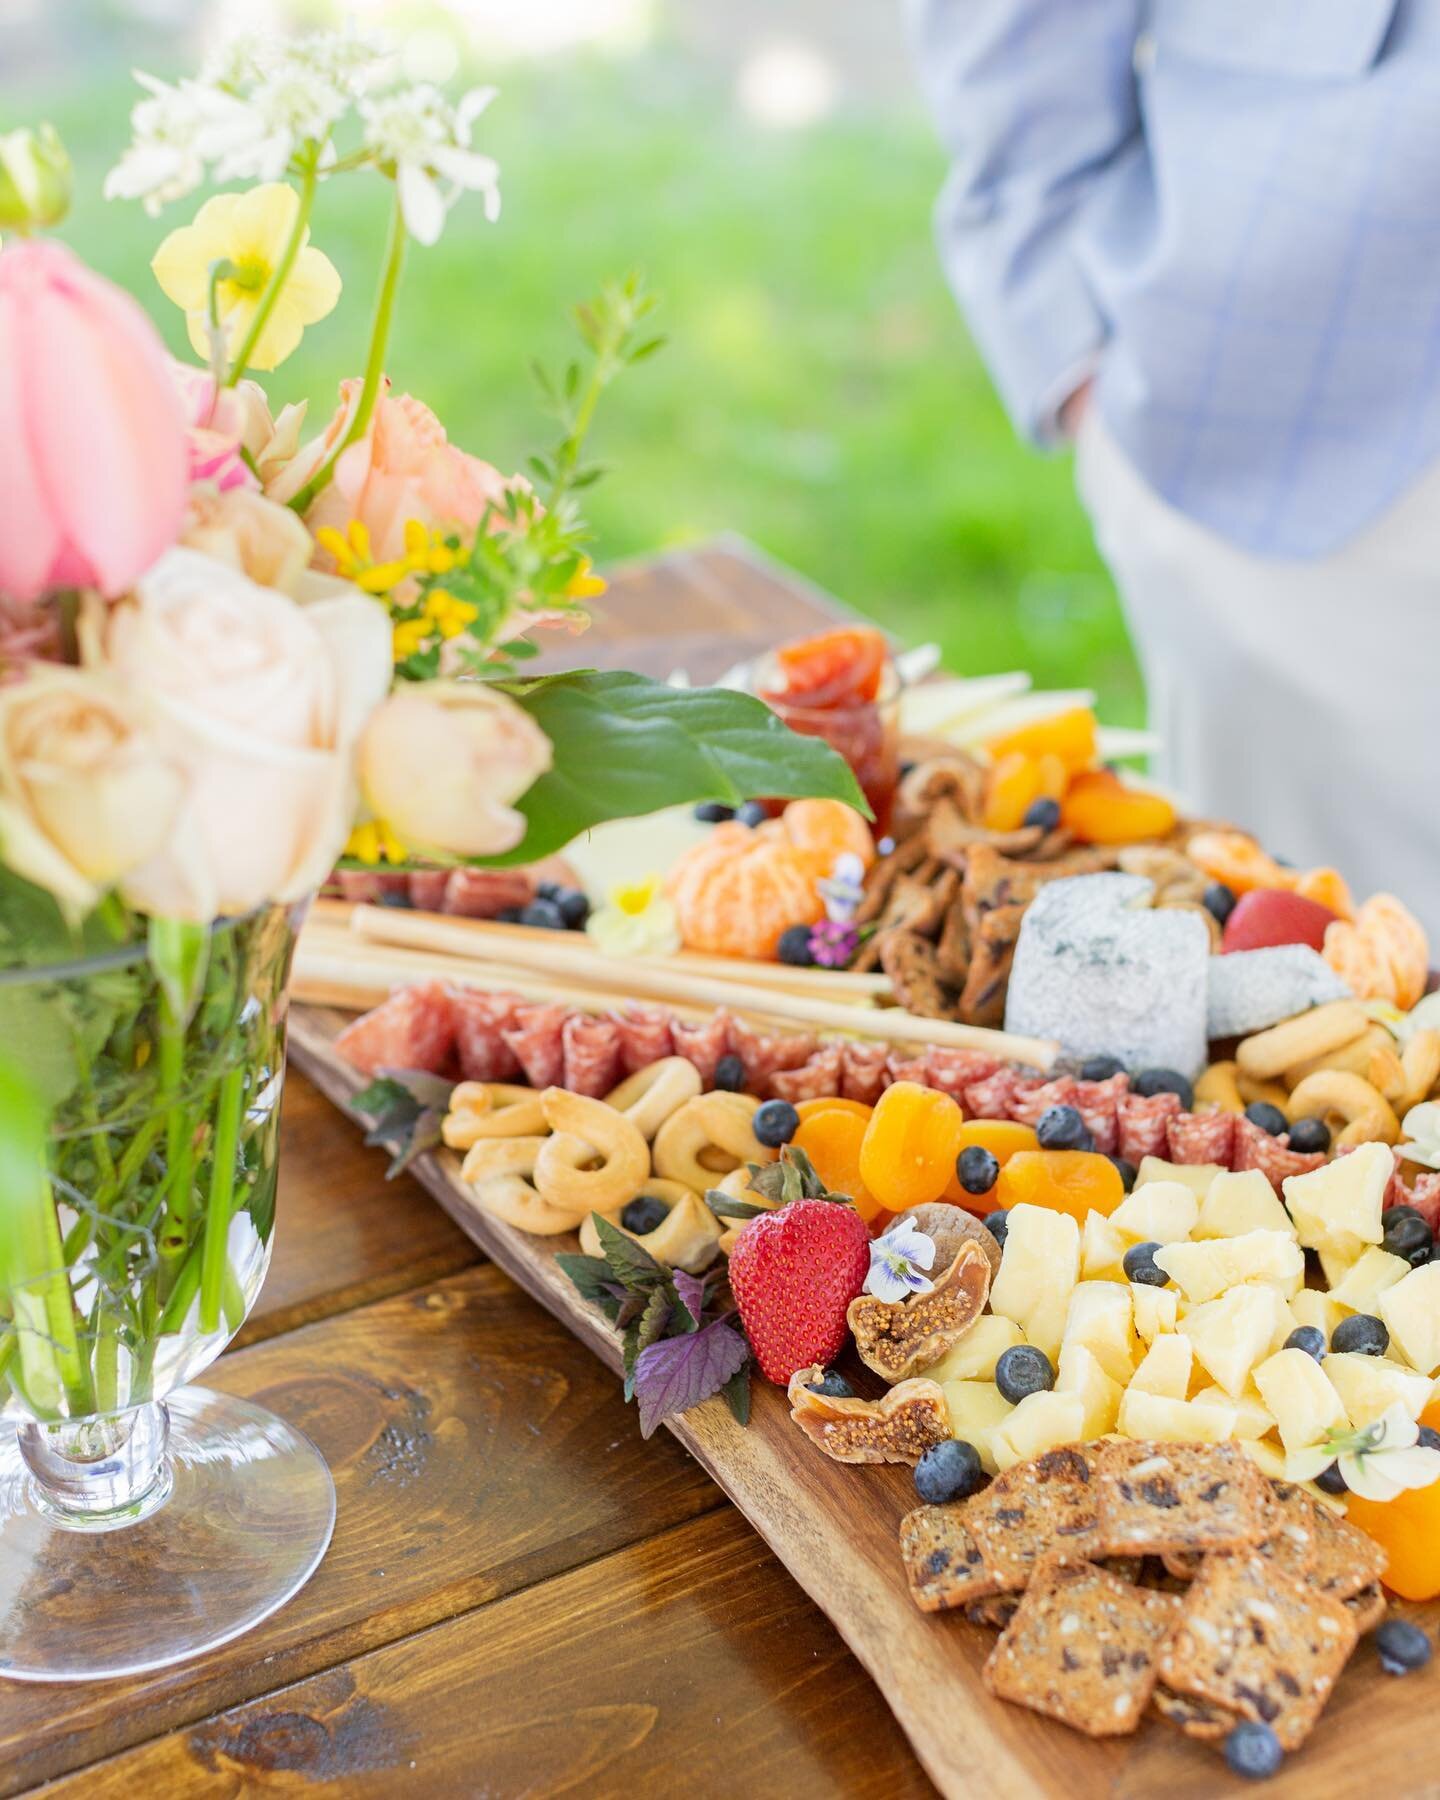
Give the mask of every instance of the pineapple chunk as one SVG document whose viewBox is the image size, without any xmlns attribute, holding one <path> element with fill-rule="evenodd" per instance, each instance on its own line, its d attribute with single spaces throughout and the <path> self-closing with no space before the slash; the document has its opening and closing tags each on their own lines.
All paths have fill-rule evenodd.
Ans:
<svg viewBox="0 0 1440 1800">
<path fill-rule="evenodd" d="M 1055 1391 L 1078 1394 L 1084 1407 L 1083 1437 L 1087 1440 L 1098 1438 L 1114 1430 L 1122 1393 L 1121 1385 L 1109 1377 L 1092 1351 L 1083 1343 L 1066 1341 L 1061 1348 Z"/>
<path fill-rule="evenodd" d="M 1264 1285 L 1237 1287 L 1223 1296 L 1193 1308 L 1180 1323 L 1180 1331 L 1191 1341 L 1196 1357 L 1208 1374 L 1230 1396 L 1239 1396 L 1245 1389 L 1251 1370 L 1269 1354 L 1280 1325 L 1290 1317 L 1283 1300 L 1274 1289 Z"/>
<path fill-rule="evenodd" d="M 1373 1314 L 1380 1294 L 1396 1284 L 1410 1273 L 1410 1265 L 1402 1258 L 1388 1252 L 1379 1246 L 1367 1246 L 1339 1281 L 1331 1285 L 1331 1297 L 1334 1302 L 1351 1311 Z"/>
<path fill-rule="evenodd" d="M 1238 1237 L 1168 1245 L 1156 1252 L 1155 1261 L 1176 1282 L 1189 1302 L 1198 1303 L 1213 1299 L 1233 1287 L 1253 1283 L 1268 1283 L 1287 1296 L 1298 1291 L 1304 1280 L 1304 1255 L 1292 1236 L 1280 1232 L 1261 1229 Z"/>
<path fill-rule="evenodd" d="M 1178 1318 L 1178 1296 L 1174 1289 L 1154 1287 L 1142 1284 L 1134 1286 L 1132 1293 L 1132 1305 L 1135 1328 L 1140 1338 L 1150 1344 L 1162 1333 L 1175 1331 Z"/>
<path fill-rule="evenodd" d="M 1054 1363 L 1063 1334 L 1070 1297 L 1079 1275 L 1080 1229 L 1076 1219 L 1056 1211 L 1023 1203 L 1009 1209 L 1001 1267 L 990 1289 L 991 1311 L 1018 1324 L 1028 1342 L 1040 1348 Z"/>
<path fill-rule="evenodd" d="M 1424 1375 L 1434 1375 L 1440 1367 L 1440 1263 L 1430 1263 L 1414 1270 L 1379 1296 L 1378 1313 L 1390 1331 L 1392 1342 L 1410 1366 Z"/>
<path fill-rule="evenodd" d="M 1338 1394 L 1351 1424 L 1358 1428 L 1370 1424 L 1392 1405 L 1400 1404 L 1411 1419 L 1418 1420 L 1428 1404 L 1432 1385 L 1428 1376 L 1416 1374 L 1391 1359 L 1355 1353 L 1331 1353 L 1323 1362 L 1323 1371 Z"/>
<path fill-rule="evenodd" d="M 1394 1153 L 1384 1144 L 1370 1142 L 1304 1175 L 1288 1177 L 1283 1182 L 1285 1201 L 1302 1244 L 1319 1250 L 1330 1247 L 1339 1249 L 1352 1240 L 1376 1245 L 1382 1241 L 1381 1214 L 1386 1188 L 1394 1167 Z"/>
<path fill-rule="evenodd" d="M 1124 1435 L 1134 1439 L 1166 1442 L 1221 1443 L 1233 1434 L 1236 1415 L 1233 1407 L 1203 1405 L 1195 1401 L 1178 1400 L 1139 1390 L 1132 1385 L 1125 1393 L 1120 1406 L 1118 1429 Z"/>
<path fill-rule="evenodd" d="M 1129 1240 L 1113 1226 L 1108 1217 L 1092 1210 L 1087 1216 L 1083 1232 L 1081 1254 L 1081 1279 L 1123 1279 L 1123 1257 L 1129 1246 Z"/>
<path fill-rule="evenodd" d="M 1129 1380 L 1134 1364 L 1134 1340 L 1132 1324 L 1132 1287 L 1127 1282 L 1082 1281 L 1071 1291 L 1062 1344 L 1080 1343 L 1091 1350 L 1107 1374 L 1123 1386 Z"/>
<path fill-rule="evenodd" d="M 1156 1156 L 1148 1155 L 1143 1157 L 1137 1171 L 1135 1186 L 1139 1187 L 1159 1182 L 1175 1182 L 1189 1187 L 1198 1200 L 1202 1200 L 1213 1180 L 1225 1171 L 1218 1164 L 1174 1164 Z"/>
<path fill-rule="evenodd" d="M 1012 1404 L 1004 1399 L 993 1382 L 973 1380 L 959 1380 L 945 1383 L 942 1390 L 946 1401 L 952 1436 L 971 1443 L 976 1450 L 987 1473 L 994 1474 L 999 1471 L 991 1448 L 991 1434 L 1014 1410 Z"/>
<path fill-rule="evenodd" d="M 991 1447 L 998 1469 L 1002 1471 L 1016 1463 L 1036 1457 L 1053 1448 L 1083 1439 L 1085 1423 L 1085 1404 L 1080 1394 L 1050 1390 L 1028 1394 L 991 1433 Z"/>
<path fill-rule="evenodd" d="M 1249 1386 L 1240 1396 L 1230 1397 L 1217 1385 L 1200 1390 L 1194 1397 L 1196 1403 L 1210 1405 L 1227 1405 L 1233 1407 L 1236 1417 L 1234 1436 L 1243 1441 L 1262 1439 L 1275 1429 L 1274 1419 L 1256 1391 Z"/>
<path fill-rule="evenodd" d="M 1183 1400 L 1187 1396 L 1193 1365 L 1193 1347 L 1188 1338 L 1177 1332 L 1156 1337 L 1129 1383 L 1130 1388 L 1168 1398 Z"/>
<path fill-rule="evenodd" d="M 1127 1239 L 1127 1245 L 1143 1242 L 1167 1244 L 1188 1238 L 1198 1216 L 1198 1204 L 1193 1190 L 1178 1181 L 1154 1181 L 1142 1188 L 1138 1185 L 1110 1214 L 1110 1224 Z"/>
<path fill-rule="evenodd" d="M 1236 1237 L 1258 1230 L 1281 1231 L 1293 1238 L 1297 1229 L 1266 1176 L 1257 1169 L 1237 1173 L 1223 1172 L 1216 1177 L 1202 1200 L 1193 1236 L 1197 1239 Z"/>
<path fill-rule="evenodd" d="M 1240 1447 L 1256 1464 L 1265 1475 L 1276 1480 L 1287 1480 L 1288 1461 L 1284 1451 L 1269 1437 L 1255 1439 L 1240 1438 Z"/>
<path fill-rule="evenodd" d="M 1314 1326 L 1322 1331 L 1328 1341 L 1335 1327 L 1346 1314 L 1327 1292 L 1317 1289 L 1303 1288 L 1289 1300 L 1290 1310 L 1297 1324 Z"/>
<path fill-rule="evenodd" d="M 974 1321 L 969 1330 L 934 1363 L 922 1371 L 926 1378 L 942 1383 L 973 1380 L 993 1381 L 995 1364 L 1003 1351 L 1025 1341 L 1023 1334 L 1012 1320 L 995 1315 L 983 1314 Z"/>
<path fill-rule="evenodd" d="M 1254 1372 L 1255 1385 L 1275 1420 L 1280 1438 L 1287 1452 L 1316 1445 L 1329 1429 L 1347 1424 L 1347 1416 L 1341 1398 L 1318 1362 L 1301 1349 L 1282 1349 L 1257 1366 Z"/>
</svg>

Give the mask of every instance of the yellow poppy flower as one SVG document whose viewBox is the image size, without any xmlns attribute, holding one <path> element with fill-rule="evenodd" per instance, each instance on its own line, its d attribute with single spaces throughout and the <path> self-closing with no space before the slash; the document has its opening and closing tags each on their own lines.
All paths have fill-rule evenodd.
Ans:
<svg viewBox="0 0 1440 1800">
<path fill-rule="evenodd" d="M 211 266 L 228 260 L 234 271 L 216 283 L 217 310 L 231 355 L 243 340 L 292 232 L 300 203 L 298 193 L 285 183 L 267 183 L 240 194 L 220 194 L 205 202 L 190 225 L 175 230 L 163 241 L 150 265 L 164 294 L 186 312 L 190 341 L 198 356 L 209 359 L 208 319 Z M 325 317 L 336 306 L 341 290 L 340 277 L 326 255 L 308 244 L 308 230 L 248 362 L 259 371 L 274 369 L 299 346 L 305 327 Z"/>
<path fill-rule="evenodd" d="M 610 888 L 604 905 L 593 911 L 586 928 L 588 936 L 604 953 L 619 956 L 665 955 L 679 948 L 680 939 L 675 908 L 664 892 L 663 881 L 656 873 L 638 882 Z"/>
</svg>

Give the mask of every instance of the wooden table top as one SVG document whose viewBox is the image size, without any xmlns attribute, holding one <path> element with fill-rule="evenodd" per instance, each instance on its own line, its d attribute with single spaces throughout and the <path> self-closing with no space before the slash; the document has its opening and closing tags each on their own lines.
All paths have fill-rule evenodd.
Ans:
<svg viewBox="0 0 1440 1800">
<path fill-rule="evenodd" d="M 314 1579 L 284 1610 L 233 1645 L 175 1670 L 120 1683 L 47 1687 L 0 1683 L 0 1797 L 52 1782 L 51 1793 L 80 1796 L 392 1793 L 403 1783 L 442 1796 L 886 1795 L 891 1800 L 934 1792 L 871 1680 L 743 1518 L 667 1433 L 642 1443 L 634 1414 L 601 1364 L 483 1256 L 411 1179 L 384 1180 L 385 1160 L 294 1070 L 285 1094 L 276 1256 L 253 1316 L 205 1382 L 259 1400 L 312 1435 L 334 1472 L 339 1508 L 334 1543 Z M 732 541 L 631 566 L 618 573 L 591 634 L 563 660 L 636 667 L 658 676 L 679 665 L 700 682 L 781 638 L 824 625 L 836 605 Z"/>
</svg>

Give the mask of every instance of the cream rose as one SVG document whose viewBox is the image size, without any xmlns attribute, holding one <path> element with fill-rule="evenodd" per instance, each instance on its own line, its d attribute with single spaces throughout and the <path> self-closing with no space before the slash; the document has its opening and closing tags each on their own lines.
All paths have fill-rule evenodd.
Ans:
<svg viewBox="0 0 1440 1800">
<path fill-rule="evenodd" d="M 223 491 L 196 485 L 191 490 L 180 543 L 230 566 L 259 584 L 295 597 L 315 547 L 305 526 L 288 507 L 278 505 L 251 489 L 236 487 Z"/>
<path fill-rule="evenodd" d="M 181 808 L 186 780 L 151 732 L 141 707 L 117 684 L 101 673 L 36 663 L 23 681 L 0 688 L 0 850 L 8 867 L 52 893 L 66 911 L 79 915 L 91 909 L 108 888 L 157 852 L 170 835 Z"/>
<path fill-rule="evenodd" d="M 361 740 L 360 781 L 365 804 L 411 848 L 440 856 L 473 857 L 499 854 L 519 844 L 526 823 L 512 805 L 552 764 L 551 745 L 546 736 L 514 702 L 488 685 L 474 681 L 439 681 L 399 687 L 371 717 Z"/>
<path fill-rule="evenodd" d="M 159 741 L 187 777 L 187 794 L 176 829 L 164 848 L 126 876 L 121 888 L 129 902 L 154 915 L 196 920 L 242 912 L 265 900 L 292 900 L 318 885 L 340 851 L 353 819 L 355 744 L 364 721 L 386 693 L 391 677 L 390 625 L 384 607 L 353 589 L 305 606 L 192 549 L 167 551 L 121 603 L 87 613 L 82 644 L 86 662 L 109 671 L 154 714 Z"/>
</svg>

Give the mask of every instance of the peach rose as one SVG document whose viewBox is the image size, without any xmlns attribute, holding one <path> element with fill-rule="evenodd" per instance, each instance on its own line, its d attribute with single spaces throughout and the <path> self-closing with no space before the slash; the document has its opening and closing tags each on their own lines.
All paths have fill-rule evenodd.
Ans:
<svg viewBox="0 0 1440 1800">
<path fill-rule="evenodd" d="M 237 486 L 224 491 L 203 485 L 192 487 L 180 543 L 231 567 L 262 586 L 272 588 L 295 597 L 315 548 L 306 527 L 288 507 L 279 505 L 251 489 Z"/>
<path fill-rule="evenodd" d="M 124 877 L 122 892 L 131 903 L 154 915 L 194 920 L 242 912 L 266 900 L 291 901 L 316 887 L 338 855 L 353 821 L 355 748 L 361 729 L 388 689 L 392 673 L 389 619 L 384 607 L 353 589 L 305 606 L 190 548 L 168 551 L 126 598 L 106 611 L 92 606 L 81 620 L 84 661 L 111 672 L 155 716 L 158 741 L 186 776 L 188 794 L 167 846 Z"/>
<path fill-rule="evenodd" d="M 440 681 L 401 685 L 375 712 L 365 729 L 360 748 L 360 785 L 365 804 L 411 848 L 440 857 L 475 857 L 499 854 L 516 846 L 525 834 L 525 820 L 512 806 L 552 764 L 551 744 L 543 732 L 512 700 L 481 681 Z"/>
</svg>

